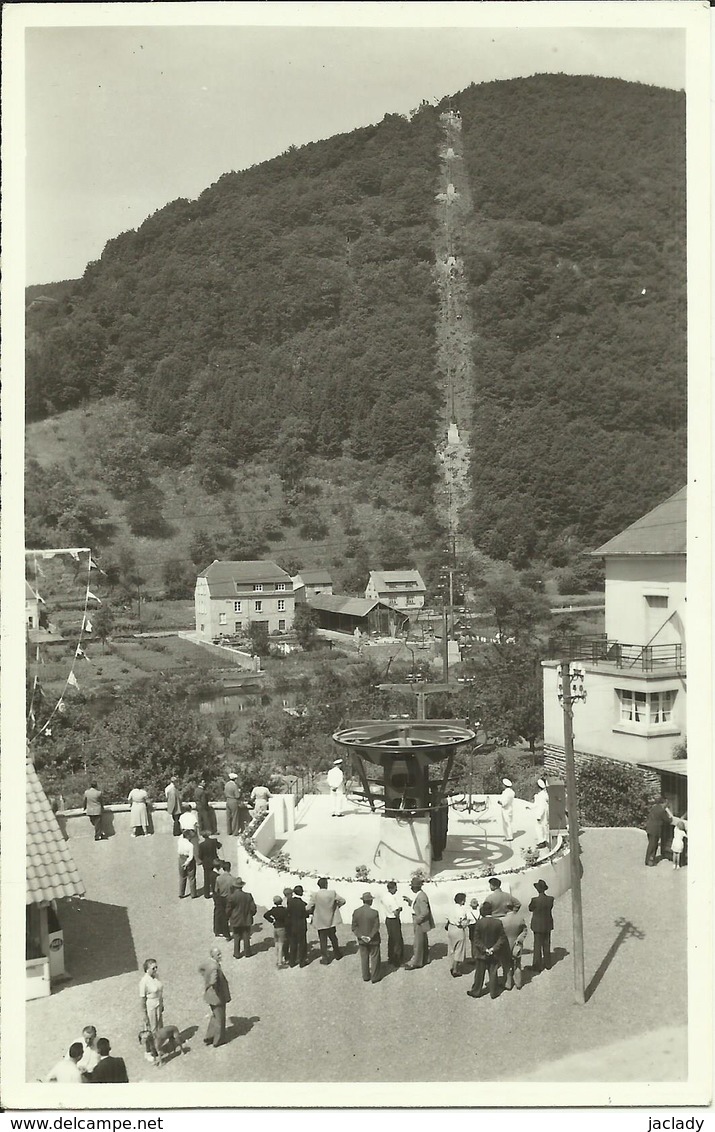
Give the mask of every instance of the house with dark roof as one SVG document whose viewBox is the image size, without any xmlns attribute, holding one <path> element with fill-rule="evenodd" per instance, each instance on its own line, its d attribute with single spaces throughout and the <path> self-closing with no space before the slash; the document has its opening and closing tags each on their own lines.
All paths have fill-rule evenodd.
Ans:
<svg viewBox="0 0 715 1132">
<path fill-rule="evenodd" d="M 376 599 L 408 614 L 416 614 L 425 606 L 426 586 L 418 570 L 414 569 L 370 571 L 369 577 L 364 596 L 369 599 Z"/>
<path fill-rule="evenodd" d="M 319 629 L 355 635 L 357 631 L 361 635 L 395 636 L 408 625 L 408 617 L 390 606 L 375 599 L 357 598 L 344 595 L 319 595 L 308 599 L 308 605 L 314 613 L 316 625 Z"/>
<path fill-rule="evenodd" d="M 558 698 L 558 659 L 569 659 L 583 667 L 586 701 L 574 703 L 574 743 L 576 759 L 597 756 L 617 760 L 643 769 L 654 788 L 669 798 L 681 813 L 687 806 L 687 760 L 678 756 L 686 738 L 686 491 L 684 487 L 592 553 L 605 561 L 605 634 L 599 637 L 570 637 L 553 646 L 554 659 L 543 662 L 544 694 L 544 744 L 546 769 L 556 770 L 563 766 L 563 717 Z"/>
<path fill-rule="evenodd" d="M 67 897 L 84 896 L 85 889 L 66 841 L 31 760 L 26 759 L 26 998 L 31 999 L 50 994 L 52 980 L 64 977 L 64 943 L 58 917 L 58 903 Z"/>
<path fill-rule="evenodd" d="M 246 634 L 254 622 L 265 625 L 269 633 L 281 633 L 291 630 L 294 614 L 294 598 L 292 578 L 273 561 L 215 561 L 197 576 L 195 591 L 195 611 L 196 631 L 208 640 Z"/>
<path fill-rule="evenodd" d="M 333 581 L 330 572 L 324 569 L 303 570 L 293 577 L 293 586 L 296 602 L 306 601 L 315 596 L 333 594 Z"/>
</svg>

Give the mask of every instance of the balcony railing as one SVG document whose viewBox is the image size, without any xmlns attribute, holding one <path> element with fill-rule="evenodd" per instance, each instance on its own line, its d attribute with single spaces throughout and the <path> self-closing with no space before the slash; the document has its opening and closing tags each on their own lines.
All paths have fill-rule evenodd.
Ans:
<svg viewBox="0 0 715 1132">
<path fill-rule="evenodd" d="M 549 643 L 549 654 L 552 659 L 565 659 L 593 664 L 601 664 L 615 667 L 619 669 L 643 672 L 656 672 L 664 670 L 674 670 L 681 671 L 685 669 L 685 646 L 681 643 L 638 645 L 608 640 L 605 636 L 586 637 L 582 636 L 571 636 L 563 639 L 551 639 Z"/>
</svg>

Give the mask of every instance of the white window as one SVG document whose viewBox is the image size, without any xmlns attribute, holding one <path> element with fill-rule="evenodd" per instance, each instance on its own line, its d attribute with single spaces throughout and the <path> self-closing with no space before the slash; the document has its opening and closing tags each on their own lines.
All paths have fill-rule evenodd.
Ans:
<svg viewBox="0 0 715 1132">
<path fill-rule="evenodd" d="M 277 583 L 276 588 L 279 591 L 285 591 L 286 589 L 286 583 Z"/>
<path fill-rule="evenodd" d="M 241 613 L 242 609 L 241 608 L 241 601 L 234 601 L 234 612 L 237 613 Z"/>
<path fill-rule="evenodd" d="M 673 690 L 651 693 L 650 701 L 651 722 L 655 724 L 662 723 L 669 723 L 672 718 L 672 713 L 676 692 Z"/>
<path fill-rule="evenodd" d="M 255 583 L 254 582 L 253 587 L 254 592 L 262 592 L 263 590 L 263 584 L 261 583 Z"/>
<path fill-rule="evenodd" d="M 255 612 L 257 613 L 261 613 L 262 611 L 262 600 L 256 600 L 255 603 Z"/>
<path fill-rule="evenodd" d="M 406 599 L 406 604 L 410 605 L 414 604 L 415 600 L 413 596 L 407 594 Z"/>
<path fill-rule="evenodd" d="M 279 631 L 285 631 L 286 627 L 286 623 L 285 619 L 279 619 L 278 623 L 278 627 Z"/>
<path fill-rule="evenodd" d="M 278 611 L 285 611 L 285 599 L 278 599 L 277 605 L 278 609 Z"/>
<path fill-rule="evenodd" d="M 219 625 L 226 625 L 227 623 L 227 615 L 224 611 L 224 613 L 219 613 Z"/>
<path fill-rule="evenodd" d="M 650 693 L 620 689 L 618 693 L 620 704 L 620 722 L 644 725 L 659 725 L 671 723 L 676 690 L 668 690 Z"/>
</svg>

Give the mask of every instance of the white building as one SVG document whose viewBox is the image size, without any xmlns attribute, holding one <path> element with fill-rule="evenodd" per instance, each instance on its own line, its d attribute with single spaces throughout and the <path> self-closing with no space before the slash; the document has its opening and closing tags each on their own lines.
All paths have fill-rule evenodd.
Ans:
<svg viewBox="0 0 715 1132">
<path fill-rule="evenodd" d="M 265 625 L 269 633 L 285 632 L 291 629 L 294 617 L 294 597 L 292 580 L 289 574 L 271 561 L 215 561 L 197 576 L 195 591 L 195 609 L 196 631 L 207 639 L 246 634 L 254 622 Z"/>
<path fill-rule="evenodd" d="M 378 600 L 408 614 L 416 613 L 425 606 L 426 586 L 418 570 L 411 569 L 384 571 L 371 571 L 364 598 Z"/>
<path fill-rule="evenodd" d="M 574 743 L 576 759 L 597 756 L 624 762 L 650 772 L 651 781 L 684 812 L 687 804 L 687 760 L 674 758 L 674 749 L 686 740 L 686 491 L 685 487 L 592 553 L 605 559 L 605 635 L 601 637 L 573 637 L 564 642 L 562 658 L 575 660 L 585 668 L 586 701 L 574 704 Z M 563 716 L 557 694 L 558 660 L 543 661 L 544 697 L 544 746 L 546 770 L 559 771 L 563 768 Z"/>
</svg>

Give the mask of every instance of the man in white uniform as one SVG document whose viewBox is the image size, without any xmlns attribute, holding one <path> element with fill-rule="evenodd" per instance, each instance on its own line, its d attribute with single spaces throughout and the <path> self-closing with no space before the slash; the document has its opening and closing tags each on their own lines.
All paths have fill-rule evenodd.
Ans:
<svg viewBox="0 0 715 1132">
<path fill-rule="evenodd" d="M 536 781 L 539 789 L 534 798 L 534 807 L 537 831 L 537 848 L 549 847 L 550 839 L 549 816 L 549 800 L 547 784 L 544 779 L 541 778 Z"/>
<path fill-rule="evenodd" d="M 342 769 L 341 770 L 342 759 L 337 759 L 330 770 L 327 775 L 327 783 L 331 791 L 332 803 L 332 816 L 341 816 L 343 812 L 345 795 L 344 776 Z"/>
<path fill-rule="evenodd" d="M 507 778 L 503 778 L 502 783 L 505 788 L 497 800 L 498 805 L 502 808 L 502 821 L 505 840 L 509 842 L 513 841 L 513 808 L 515 797 L 515 793 L 512 787 L 512 781 Z"/>
</svg>

